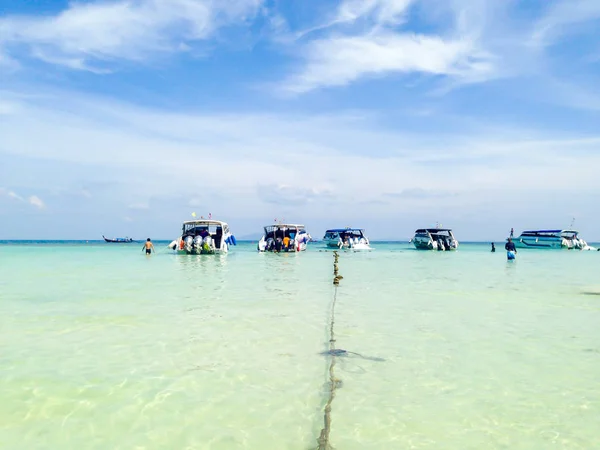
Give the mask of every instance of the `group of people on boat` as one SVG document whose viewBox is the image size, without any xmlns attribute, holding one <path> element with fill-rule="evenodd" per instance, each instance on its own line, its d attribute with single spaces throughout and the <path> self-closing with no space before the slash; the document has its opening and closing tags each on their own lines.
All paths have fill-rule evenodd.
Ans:
<svg viewBox="0 0 600 450">
<path fill-rule="evenodd" d="M 282 252 L 293 252 L 297 251 L 296 246 L 296 242 L 293 236 L 286 235 L 283 237 L 279 236 L 275 237 L 271 237 L 267 238 L 266 242 L 266 246 L 265 250 L 277 253 Z"/>
</svg>

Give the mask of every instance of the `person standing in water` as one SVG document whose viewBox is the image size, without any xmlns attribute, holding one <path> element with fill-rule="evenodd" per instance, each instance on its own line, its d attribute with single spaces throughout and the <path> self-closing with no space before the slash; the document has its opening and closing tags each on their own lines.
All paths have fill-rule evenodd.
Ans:
<svg viewBox="0 0 600 450">
<path fill-rule="evenodd" d="M 152 242 L 150 238 L 147 238 L 147 240 L 145 243 L 143 248 L 141 249 L 144 250 L 144 248 L 147 255 L 148 255 L 155 251 L 155 249 Z"/>
<path fill-rule="evenodd" d="M 512 242 L 512 238 L 509 237 L 507 242 L 505 245 L 505 249 L 507 252 L 507 259 L 510 260 L 514 260 L 516 256 L 517 251 L 514 242 Z"/>
<path fill-rule="evenodd" d="M 491 252 L 495 252 L 496 250 L 495 245 L 492 241 L 491 246 Z"/>
</svg>

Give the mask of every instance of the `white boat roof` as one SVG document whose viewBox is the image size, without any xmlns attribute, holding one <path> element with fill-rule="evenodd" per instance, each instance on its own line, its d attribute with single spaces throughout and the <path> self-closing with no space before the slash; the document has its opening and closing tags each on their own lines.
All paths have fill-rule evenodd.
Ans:
<svg viewBox="0 0 600 450">
<path fill-rule="evenodd" d="M 295 229 L 299 231 L 299 232 L 302 231 L 306 232 L 305 226 L 301 224 L 290 224 L 280 223 L 278 224 L 273 224 L 264 226 L 264 229 L 265 233 L 276 230 L 281 230 L 285 229 L 286 230 Z"/>
<path fill-rule="evenodd" d="M 215 220 L 209 219 L 200 219 L 196 220 L 184 221 L 183 224 L 186 225 L 192 224 L 199 225 L 227 225 L 227 223 L 222 221 Z"/>
<path fill-rule="evenodd" d="M 284 228 L 282 227 L 289 228 L 305 228 L 305 226 L 301 224 L 286 224 L 280 223 L 282 224 L 274 224 L 266 225 L 265 228 L 268 227 L 275 227 Z"/>
<path fill-rule="evenodd" d="M 529 234 L 538 233 L 573 233 L 577 234 L 580 233 L 576 230 L 568 229 L 565 230 L 555 229 L 553 230 L 527 230 L 522 232 L 522 234 L 529 233 Z"/>
</svg>

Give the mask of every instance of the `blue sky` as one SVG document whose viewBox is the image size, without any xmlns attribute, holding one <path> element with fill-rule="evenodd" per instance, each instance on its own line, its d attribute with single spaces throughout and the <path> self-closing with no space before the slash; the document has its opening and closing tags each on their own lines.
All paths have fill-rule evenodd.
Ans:
<svg viewBox="0 0 600 450">
<path fill-rule="evenodd" d="M 327 227 L 364 226 L 373 238 L 409 238 L 415 228 L 441 223 L 454 229 L 459 240 L 503 239 L 509 229 L 568 227 L 573 217 L 586 240 L 600 240 L 600 4 L 597 0 L 332 0 L 139 0 L 117 1 L 0 0 L 0 239 L 37 238 L 95 239 L 102 235 L 174 238 L 191 212 L 226 219 L 237 236 L 253 235 L 275 218 L 304 223 L 317 238 Z"/>
</svg>

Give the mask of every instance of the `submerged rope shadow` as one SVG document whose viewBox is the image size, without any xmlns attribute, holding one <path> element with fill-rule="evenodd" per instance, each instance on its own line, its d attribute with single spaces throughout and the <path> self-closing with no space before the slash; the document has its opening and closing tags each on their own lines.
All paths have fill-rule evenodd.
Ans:
<svg viewBox="0 0 600 450">
<path fill-rule="evenodd" d="M 336 391 L 341 385 L 342 381 L 335 376 L 335 371 L 336 359 L 339 354 L 335 347 L 335 333 L 334 329 L 335 321 L 335 308 L 337 300 L 337 295 L 339 283 L 343 277 L 338 274 L 338 269 L 339 253 L 334 250 L 334 274 L 333 283 L 335 287 L 331 310 L 329 333 L 329 351 L 324 352 L 332 358 L 329 367 L 329 393 L 327 401 L 324 408 L 323 427 L 317 440 L 318 444 L 317 450 L 329 450 L 332 448 L 329 441 L 331 428 L 331 416 L 332 404 L 335 397 Z"/>
<path fill-rule="evenodd" d="M 329 326 L 329 349 L 320 354 L 330 358 L 330 362 L 328 370 L 329 376 L 327 401 L 326 401 L 323 412 L 323 427 L 317 440 L 318 444 L 317 450 L 331 450 L 332 448 L 330 441 L 332 403 L 335 398 L 336 390 L 342 387 L 342 380 L 336 377 L 335 373 L 335 369 L 338 357 L 357 357 L 364 360 L 380 362 L 385 362 L 384 358 L 363 355 L 359 353 L 336 348 L 335 329 L 335 309 L 337 301 L 338 288 L 340 281 L 344 278 L 338 273 L 339 252 L 334 250 L 333 276 L 334 293 L 331 305 L 331 312 Z M 366 371 L 361 367 L 357 365 L 364 373 Z M 342 359 L 342 367 L 344 367 Z"/>
</svg>

